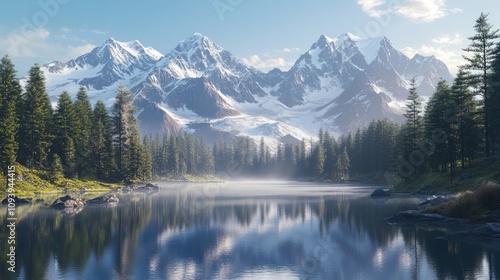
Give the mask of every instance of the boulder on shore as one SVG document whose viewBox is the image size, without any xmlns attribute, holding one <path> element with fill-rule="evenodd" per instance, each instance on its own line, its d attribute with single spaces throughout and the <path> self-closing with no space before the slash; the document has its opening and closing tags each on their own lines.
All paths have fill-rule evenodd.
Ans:
<svg viewBox="0 0 500 280">
<path fill-rule="evenodd" d="M 77 208 L 82 208 L 86 205 L 85 201 L 81 200 L 82 199 L 72 197 L 68 195 L 66 195 L 66 196 L 58 198 L 52 203 L 51 208 L 57 209 L 59 210 Z"/>
<path fill-rule="evenodd" d="M 93 199 L 88 201 L 87 202 L 88 205 L 107 206 L 116 206 L 119 202 L 119 200 L 117 196 L 113 194 L 107 194 L 109 195 L 104 195 Z"/>
<path fill-rule="evenodd" d="M 17 197 L 18 196 L 14 196 L 15 197 L 11 198 L 11 202 L 10 200 L 11 203 L 13 198 L 15 205 L 31 204 L 32 203 L 32 199 L 30 198 L 26 199 Z M 9 203 L 9 198 L 7 197 L 4 199 L 3 199 L 1 203 L 4 205 L 10 204 Z"/>
<path fill-rule="evenodd" d="M 374 197 L 388 197 L 392 195 L 386 191 L 382 189 L 378 189 L 374 191 L 373 191 L 371 195 L 369 196 Z"/>
</svg>

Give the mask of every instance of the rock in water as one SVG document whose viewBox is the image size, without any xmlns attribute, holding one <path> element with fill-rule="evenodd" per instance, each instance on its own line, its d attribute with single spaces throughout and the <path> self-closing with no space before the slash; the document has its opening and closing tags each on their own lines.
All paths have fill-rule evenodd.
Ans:
<svg viewBox="0 0 500 280">
<path fill-rule="evenodd" d="M 18 196 L 14 196 L 13 199 L 14 199 L 14 203 L 17 205 L 29 204 L 32 203 L 31 198 L 26 199 L 17 197 Z M 4 199 L 3 199 L 1 203 L 4 205 L 7 205 L 9 203 L 9 199 L 8 197 Z"/>
<path fill-rule="evenodd" d="M 110 195 L 106 195 L 98 197 L 88 201 L 86 202 L 90 205 L 112 206 L 116 206 L 119 202 L 119 200 L 117 196 L 113 194 L 108 194 Z"/>
<path fill-rule="evenodd" d="M 151 183 L 147 183 L 145 187 L 154 192 L 158 192 L 159 191 L 159 187 L 158 186 Z"/>
<path fill-rule="evenodd" d="M 59 210 L 71 208 L 83 208 L 86 204 L 84 201 L 78 198 L 74 198 L 68 195 L 63 197 L 62 197 L 55 200 L 51 206 L 51 208 L 57 209 Z"/>
<path fill-rule="evenodd" d="M 373 192 L 370 196 L 373 197 L 386 197 L 391 196 L 391 194 L 382 189 L 378 189 L 374 191 Z"/>
</svg>

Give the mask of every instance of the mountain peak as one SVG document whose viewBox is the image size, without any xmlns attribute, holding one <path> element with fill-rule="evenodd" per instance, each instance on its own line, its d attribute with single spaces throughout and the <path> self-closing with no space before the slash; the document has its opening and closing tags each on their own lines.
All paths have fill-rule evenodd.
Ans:
<svg viewBox="0 0 500 280">
<path fill-rule="evenodd" d="M 324 45 L 329 44 L 334 41 L 333 40 L 333 39 L 325 35 L 321 35 L 316 43 L 319 45 Z"/>
<path fill-rule="evenodd" d="M 194 37 L 201 38 L 205 37 L 205 36 L 198 32 L 196 32 L 190 37 Z"/>
<path fill-rule="evenodd" d="M 111 37 L 105 41 L 105 44 L 115 44 L 117 41 L 112 37 Z"/>
<path fill-rule="evenodd" d="M 181 41 L 175 49 L 178 52 L 183 52 L 191 50 L 200 49 L 209 49 L 221 50 L 222 48 L 217 45 L 209 38 L 199 33 L 194 33 L 193 35 L 182 41 Z"/>
<path fill-rule="evenodd" d="M 375 60 L 379 52 L 380 48 L 389 46 L 393 46 L 392 45 L 385 36 L 380 36 L 378 37 L 374 37 L 366 39 L 362 39 L 358 37 L 359 39 L 356 43 L 357 46 L 359 50 L 363 55 L 364 56 L 367 63 L 368 64 L 369 64 Z M 387 41 L 387 43 L 384 42 Z"/>
<path fill-rule="evenodd" d="M 335 40 L 339 40 L 344 41 L 348 40 L 356 42 L 362 40 L 362 38 L 358 36 L 348 32 L 339 35 L 335 37 Z"/>
<path fill-rule="evenodd" d="M 413 60 L 421 61 L 426 60 L 434 60 L 437 58 L 433 55 L 429 56 L 425 56 L 418 53 L 416 53 L 412 59 Z"/>
</svg>

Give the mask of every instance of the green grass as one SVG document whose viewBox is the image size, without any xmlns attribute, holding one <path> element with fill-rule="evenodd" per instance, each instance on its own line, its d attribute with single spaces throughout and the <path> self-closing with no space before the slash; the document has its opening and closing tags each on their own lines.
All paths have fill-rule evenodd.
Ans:
<svg viewBox="0 0 500 280">
<path fill-rule="evenodd" d="M 486 181 L 500 181 L 500 162 L 492 163 L 486 159 L 476 160 L 474 167 L 470 169 L 462 170 L 459 168 L 456 173 L 456 177 L 451 183 L 449 173 L 443 173 L 431 172 L 415 177 L 409 182 L 401 182 L 395 185 L 392 190 L 394 192 L 413 192 L 419 189 L 423 186 L 430 186 L 431 193 L 455 193 L 478 188 L 478 186 L 482 186 Z M 458 180 L 458 176 L 463 172 L 471 174 L 474 177 L 464 180 Z M 453 184 L 453 187 L 447 187 Z"/>
<path fill-rule="evenodd" d="M 187 174 L 183 174 L 185 175 L 172 176 L 174 175 L 161 176 L 157 176 L 153 179 L 158 180 L 160 180 L 176 182 L 198 182 L 203 183 L 218 182 L 222 182 L 224 181 L 215 176 L 211 175 L 204 175 L 198 176 Z"/>
<path fill-rule="evenodd" d="M 15 189 L 17 196 L 22 198 L 33 197 L 31 198 L 54 194 L 60 194 L 68 191 L 105 192 L 119 187 L 122 185 L 105 183 L 91 180 L 80 180 L 64 178 L 59 179 L 54 182 L 48 181 L 48 175 L 46 171 L 31 169 L 18 164 L 16 164 Z M 0 198 L 4 198 L 7 194 L 5 186 L 6 186 L 5 178 L 0 176 L 0 183 L 2 187 L 0 189 Z"/>
</svg>

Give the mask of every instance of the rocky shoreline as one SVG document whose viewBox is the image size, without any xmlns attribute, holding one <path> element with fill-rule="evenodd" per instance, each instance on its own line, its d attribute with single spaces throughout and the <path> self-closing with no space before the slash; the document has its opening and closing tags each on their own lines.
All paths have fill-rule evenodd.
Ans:
<svg viewBox="0 0 500 280">
<path fill-rule="evenodd" d="M 86 207 L 114 207 L 119 204 L 120 200 L 117 196 L 117 194 L 127 194 L 136 193 L 151 194 L 159 192 L 159 188 L 156 184 L 148 183 L 146 184 L 130 184 L 112 191 L 108 193 L 89 200 L 85 200 L 78 197 L 71 192 L 68 193 L 64 196 L 58 198 L 50 204 L 43 200 L 39 199 L 35 201 L 30 198 L 20 198 L 16 196 L 10 198 L 6 198 L 1 202 L 4 206 L 13 202 L 16 206 L 37 203 L 42 203 L 48 206 L 48 208 L 54 209 L 62 212 L 66 214 L 76 214 L 82 211 Z"/>
<path fill-rule="evenodd" d="M 490 245 L 500 245 L 500 222 L 482 223 L 466 219 L 448 217 L 438 214 L 424 212 L 427 208 L 444 205 L 454 198 L 456 195 L 432 195 L 418 205 L 418 210 L 409 210 L 399 212 L 393 216 L 385 218 L 384 221 L 389 224 L 406 227 L 410 226 L 443 227 L 456 229 L 456 227 L 464 227 L 470 229 L 458 231 L 455 231 L 438 238 L 450 241 L 463 242 L 478 242 Z M 381 190 L 377 190 L 372 193 L 371 197 L 375 199 L 385 197 L 383 198 L 391 197 L 390 193 Z M 416 192 L 411 195 L 417 195 Z"/>
</svg>

